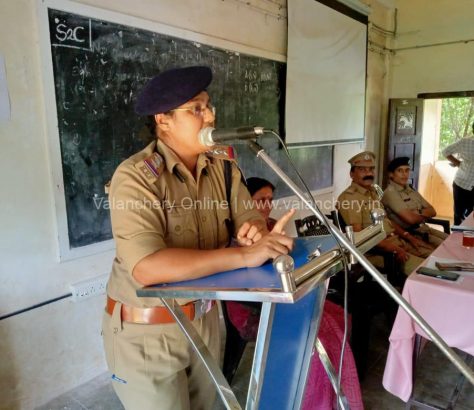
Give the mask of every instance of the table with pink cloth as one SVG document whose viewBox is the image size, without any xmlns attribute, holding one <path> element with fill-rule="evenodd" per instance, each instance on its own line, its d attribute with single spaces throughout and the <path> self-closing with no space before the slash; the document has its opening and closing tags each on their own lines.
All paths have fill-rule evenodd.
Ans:
<svg viewBox="0 0 474 410">
<path fill-rule="evenodd" d="M 474 356 L 474 326 L 472 316 L 472 311 L 474 307 L 474 273 L 467 272 L 454 282 L 422 275 L 413 272 L 407 279 L 403 291 L 403 296 L 428 323 L 444 340 L 451 347 L 455 347 Z M 424 333 L 402 308 L 400 307 L 390 335 L 390 344 L 383 379 L 383 385 L 387 391 L 397 396 L 406 402 L 411 398 L 413 380 L 412 371 L 415 334 L 428 338 Z M 462 246 L 462 232 L 453 232 L 433 253 L 430 258 L 436 258 L 470 262 L 474 262 L 474 248 L 467 248 Z M 472 214 L 463 222 L 463 226 L 474 227 L 474 219 Z M 427 265 L 430 259 L 426 259 L 423 265 Z"/>
</svg>

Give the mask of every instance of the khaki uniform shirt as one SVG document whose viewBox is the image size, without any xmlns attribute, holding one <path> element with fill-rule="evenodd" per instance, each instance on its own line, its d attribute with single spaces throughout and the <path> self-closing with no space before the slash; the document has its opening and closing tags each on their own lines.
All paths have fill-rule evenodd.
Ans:
<svg viewBox="0 0 474 410">
<path fill-rule="evenodd" d="M 228 244 L 228 231 L 224 220 L 231 218 L 234 222 L 236 232 L 245 221 L 263 219 L 257 211 L 252 208 L 252 200 L 241 179 L 241 175 L 235 163 L 232 164 L 232 183 L 230 211 L 227 205 L 224 174 L 224 160 L 209 154 L 201 154 L 198 159 L 195 179 L 176 154 L 161 141 L 154 141 L 143 150 L 123 162 L 116 170 L 111 181 L 109 197 L 113 235 L 116 243 L 116 254 L 107 288 L 107 292 L 110 297 L 125 304 L 140 307 L 149 307 L 162 304 L 158 298 L 138 298 L 135 291 L 143 286 L 132 277 L 132 270 L 140 260 L 164 248 L 212 249 L 223 248 Z M 181 299 L 178 303 L 183 304 L 190 301 Z"/>
<path fill-rule="evenodd" d="M 345 223 L 348 225 L 360 224 L 363 229 L 367 227 L 373 223 L 370 214 L 370 210 L 377 208 L 383 208 L 376 191 L 373 187 L 367 189 L 353 182 L 346 190 L 342 192 L 338 198 L 338 203 L 337 207 Z M 386 217 L 384 220 L 384 228 L 387 235 L 393 232 L 394 228 Z"/>
<path fill-rule="evenodd" d="M 418 212 L 425 208 L 432 207 L 419 193 L 409 186 L 405 187 L 394 182 L 390 181 L 383 194 L 382 202 L 386 209 L 389 218 L 405 229 L 415 228 L 401 219 L 398 215 L 402 210 L 408 210 Z"/>
</svg>

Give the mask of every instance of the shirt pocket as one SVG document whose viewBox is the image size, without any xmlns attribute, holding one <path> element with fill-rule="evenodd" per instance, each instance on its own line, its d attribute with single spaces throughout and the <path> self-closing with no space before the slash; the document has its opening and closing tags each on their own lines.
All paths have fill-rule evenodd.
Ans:
<svg viewBox="0 0 474 410">
<path fill-rule="evenodd" d="M 199 235 L 197 223 L 195 216 L 192 210 L 185 207 L 172 207 L 167 212 L 167 228 L 166 243 L 168 247 L 195 249 L 199 249 Z"/>
<path fill-rule="evenodd" d="M 227 225 L 226 221 L 232 221 L 230 214 L 230 209 L 216 209 L 217 225 L 217 247 L 222 248 L 228 246 L 230 237 L 233 235 L 233 232 L 229 232 L 229 229 Z"/>
</svg>

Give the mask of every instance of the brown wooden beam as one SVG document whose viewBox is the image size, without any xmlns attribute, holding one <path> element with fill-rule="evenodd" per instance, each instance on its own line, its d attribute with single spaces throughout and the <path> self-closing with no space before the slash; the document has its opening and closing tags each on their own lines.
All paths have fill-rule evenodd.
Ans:
<svg viewBox="0 0 474 410">
<path fill-rule="evenodd" d="M 474 91 L 472 90 L 470 91 L 456 91 L 448 92 L 426 93 L 421 93 L 417 95 L 417 98 L 430 99 L 456 98 L 465 97 L 474 97 Z"/>
</svg>

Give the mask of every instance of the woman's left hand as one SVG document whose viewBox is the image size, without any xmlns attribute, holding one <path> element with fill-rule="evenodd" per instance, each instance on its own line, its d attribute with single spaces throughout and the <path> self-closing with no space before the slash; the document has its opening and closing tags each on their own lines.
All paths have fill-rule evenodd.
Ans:
<svg viewBox="0 0 474 410">
<path fill-rule="evenodd" d="M 246 222 L 241 226 L 237 234 L 237 241 L 240 246 L 249 246 L 259 241 L 264 236 L 268 234 L 269 232 L 266 226 L 266 223 L 259 220 L 253 221 Z M 274 232 L 285 235 L 284 228 L 285 226 L 295 213 L 294 208 L 283 215 L 275 224 L 272 230 Z"/>
<path fill-rule="evenodd" d="M 268 232 L 265 222 L 259 220 L 255 220 L 246 222 L 241 226 L 237 233 L 237 241 L 240 246 L 249 246 L 258 241 L 265 235 L 269 233 Z"/>
</svg>

